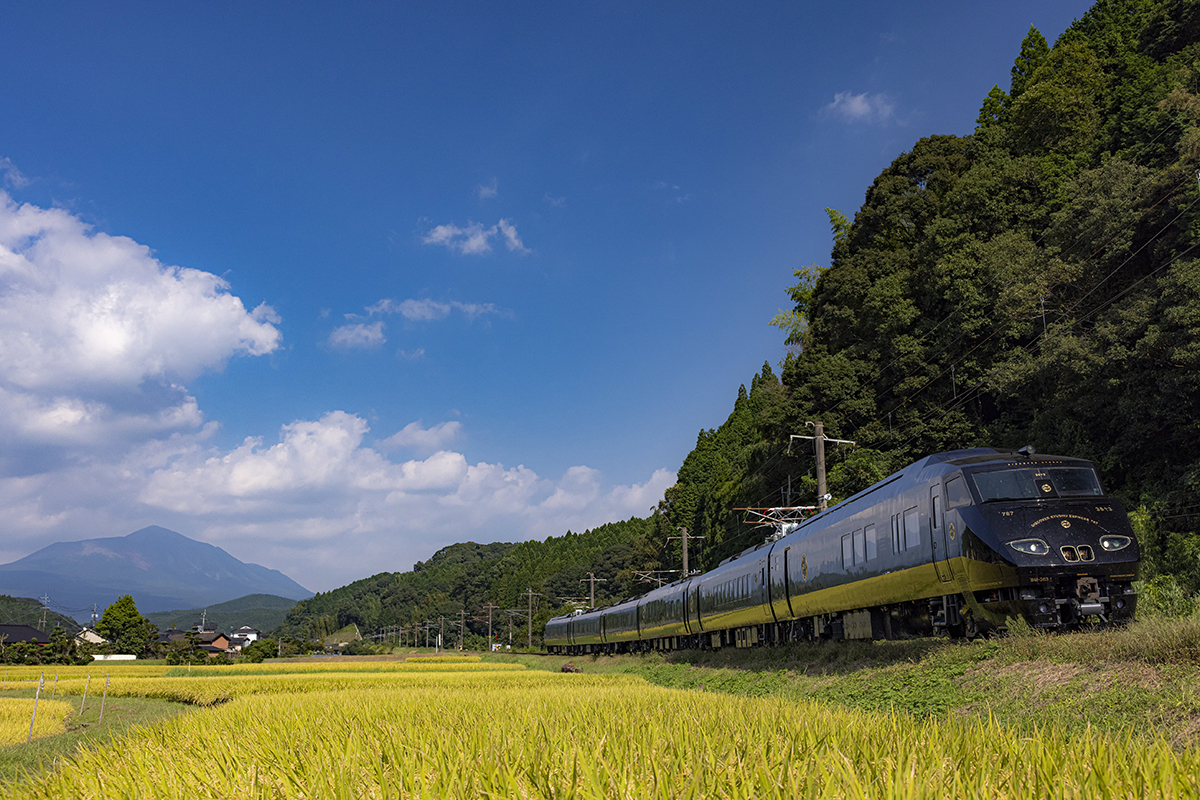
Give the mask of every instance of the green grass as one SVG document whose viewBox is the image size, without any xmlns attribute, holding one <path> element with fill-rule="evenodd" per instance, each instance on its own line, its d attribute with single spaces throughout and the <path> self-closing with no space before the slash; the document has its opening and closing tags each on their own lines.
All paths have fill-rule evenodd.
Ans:
<svg viewBox="0 0 1200 800">
<path fill-rule="evenodd" d="M 109 696 L 105 702 L 103 721 L 100 720 L 101 694 L 89 693 L 83 715 L 79 716 L 78 712 L 82 696 L 57 694 L 57 699 L 73 704 L 74 712 L 66 719 L 67 731 L 54 736 L 0 748 L 0 786 L 31 775 L 37 775 L 67 759 L 75 757 L 85 751 L 109 745 L 118 737 L 137 728 L 152 725 L 190 711 L 192 707 L 181 703 L 152 699 Z M 34 692 L 22 690 L 0 693 L 3 697 L 31 697 Z"/>
</svg>

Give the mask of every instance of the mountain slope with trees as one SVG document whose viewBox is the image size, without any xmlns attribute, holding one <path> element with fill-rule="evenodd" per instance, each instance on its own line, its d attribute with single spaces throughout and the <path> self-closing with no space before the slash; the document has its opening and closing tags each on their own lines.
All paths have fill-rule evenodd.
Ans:
<svg viewBox="0 0 1200 800">
<path fill-rule="evenodd" d="M 667 495 L 672 520 L 704 534 L 708 565 L 750 543 L 731 508 L 778 503 L 789 475 L 813 498 L 811 448 L 787 449 L 789 434 L 804 434 L 806 421 L 824 421 L 827 435 L 857 441 L 857 450 L 832 455 L 830 487 L 841 498 L 927 453 L 976 445 L 1020 446 L 1096 460 L 1109 488 L 1132 507 L 1145 547 L 1145 573 L 1171 572 L 1200 590 L 1200 502 L 1200 259 L 1200 209 L 1196 173 L 1200 155 L 1200 4 L 1154 0 L 1102 0 L 1051 46 L 1032 28 L 1015 60 L 1008 92 L 996 87 L 985 97 L 973 135 L 923 137 L 876 178 L 852 221 L 830 209 L 834 237 L 831 264 L 796 270 L 790 307 L 772 321 L 785 330 L 790 349 L 777 376 L 765 366 L 719 430 L 703 432 Z"/>
<path fill-rule="evenodd" d="M 636 518 L 537 542 L 477 544 L 472 542 L 455 544 L 438 551 L 427 562 L 418 562 L 410 573 L 382 573 L 297 603 L 279 630 L 282 635 L 300 637 L 325 637 L 352 623 L 365 633 L 390 626 L 410 626 L 444 618 L 447 630 L 457 628 L 460 610 L 467 614 L 466 627 L 472 636 L 486 636 L 487 621 L 480 611 L 489 603 L 494 604 L 493 627 L 497 633 L 507 622 L 504 611 L 528 609 L 528 600 L 521 596 L 528 588 L 542 595 L 535 606 L 534 625 L 539 631 L 549 617 L 569 607 L 563 599 L 587 596 L 587 585 L 580 582 L 591 573 L 605 582 L 597 582 L 596 599 L 599 605 L 643 591 L 648 586 L 636 582 L 633 569 L 660 569 L 660 545 L 668 534 L 665 519 L 657 515 L 649 519 Z M 519 620 L 522 631 L 526 629 L 524 617 Z"/>
</svg>

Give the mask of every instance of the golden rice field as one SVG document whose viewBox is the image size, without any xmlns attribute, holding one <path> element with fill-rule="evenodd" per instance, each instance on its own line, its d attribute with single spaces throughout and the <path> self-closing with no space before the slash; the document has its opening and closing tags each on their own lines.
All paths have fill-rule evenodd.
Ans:
<svg viewBox="0 0 1200 800">
<path fill-rule="evenodd" d="M 29 737 L 31 718 L 34 722 L 32 733 L 34 739 L 65 732 L 65 720 L 73 712 L 73 706 L 68 702 L 40 699 L 37 704 L 36 717 L 33 716 L 35 700 L 20 698 L 0 698 L 0 747 L 26 742 Z"/>
<path fill-rule="evenodd" d="M 750 698 L 656 687 L 635 677 L 505 670 L 267 672 L 238 667 L 237 674 L 202 673 L 208 677 L 113 676 L 108 696 L 133 694 L 218 704 L 130 734 L 102 749 L 84 751 L 28 783 L 6 787 L 14 798 L 496 798 L 1112 798 L 1200 797 L 1200 753 L 1161 741 L 1135 743 L 1086 730 L 1047 729 L 1025 736 L 980 719 L 917 719 L 903 714 L 871 713 L 767 697 Z"/>
</svg>

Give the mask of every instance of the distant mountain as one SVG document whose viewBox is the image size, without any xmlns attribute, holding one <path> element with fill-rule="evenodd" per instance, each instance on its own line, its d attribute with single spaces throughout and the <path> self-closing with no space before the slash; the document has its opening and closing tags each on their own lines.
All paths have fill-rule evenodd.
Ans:
<svg viewBox="0 0 1200 800">
<path fill-rule="evenodd" d="M 200 542 L 158 526 L 149 526 L 123 537 L 102 538 L 52 544 L 11 564 L 0 565 L 0 593 L 16 596 L 40 597 L 48 594 L 56 608 L 68 608 L 75 619 L 88 619 L 93 603 L 101 611 L 121 595 L 131 594 L 142 613 L 213 605 L 253 594 L 268 594 L 299 599 L 310 598 L 313 594 L 277 570 L 241 562 L 219 547 Z"/>
<path fill-rule="evenodd" d="M 161 630 L 173 627 L 186 629 L 201 622 L 202 616 L 204 621 L 215 624 L 218 630 L 229 633 L 242 626 L 248 626 L 268 634 L 281 626 L 287 614 L 296 604 L 296 600 L 265 594 L 252 594 L 228 602 L 191 609 L 152 612 L 143 614 Z"/>
</svg>

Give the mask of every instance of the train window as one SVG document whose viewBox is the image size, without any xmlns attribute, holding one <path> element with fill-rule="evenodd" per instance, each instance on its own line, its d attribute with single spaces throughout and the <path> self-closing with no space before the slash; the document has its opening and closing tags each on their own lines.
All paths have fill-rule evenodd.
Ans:
<svg viewBox="0 0 1200 800">
<path fill-rule="evenodd" d="M 891 533 L 893 553 L 898 554 L 903 550 L 902 541 L 900 534 L 900 515 L 896 514 L 891 517 Z"/>
<path fill-rule="evenodd" d="M 979 473 L 972 476 L 983 502 L 998 500 L 1026 499 L 1040 496 L 1038 487 L 1035 483 L 1034 469 L 1011 469 Z"/>
<path fill-rule="evenodd" d="M 865 561 L 865 548 L 863 530 L 859 529 L 853 532 L 853 540 L 854 560 L 857 565 Z"/>
<path fill-rule="evenodd" d="M 876 531 L 876 526 L 873 524 L 866 526 L 864 530 L 865 540 L 865 555 L 867 562 L 875 559 L 877 554 Z"/>
<path fill-rule="evenodd" d="M 844 569 L 848 569 L 853 566 L 853 548 L 850 533 L 841 538 L 842 547 L 843 565 Z"/>
<path fill-rule="evenodd" d="M 1053 468 L 1048 471 L 1059 495 L 1102 495 L 1101 487 L 1094 471 L 1088 468 Z"/>
<path fill-rule="evenodd" d="M 941 502 L 940 491 L 940 487 L 935 485 L 931 490 L 931 527 L 935 530 L 940 527 L 940 506 Z"/>
<path fill-rule="evenodd" d="M 1065 496 L 1102 496 L 1102 490 L 1094 470 L 1089 467 L 1055 468 L 1040 470 L 1034 467 L 1018 469 L 1009 469 L 975 473 L 972 477 L 982 502 Z"/>
<path fill-rule="evenodd" d="M 969 492 L 964 481 L 959 477 L 953 477 L 945 482 L 947 502 L 947 510 L 969 505 L 971 504 L 972 500 Z"/>
<path fill-rule="evenodd" d="M 919 519 L 918 509 L 914 507 L 904 511 L 904 548 L 909 549 L 918 546 L 920 542 Z"/>
</svg>

